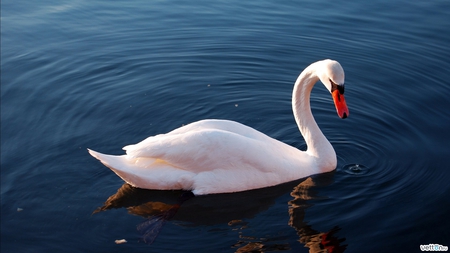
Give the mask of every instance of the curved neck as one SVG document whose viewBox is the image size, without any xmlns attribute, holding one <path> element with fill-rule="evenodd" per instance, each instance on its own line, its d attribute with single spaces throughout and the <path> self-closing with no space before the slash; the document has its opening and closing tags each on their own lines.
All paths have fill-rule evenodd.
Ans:
<svg viewBox="0 0 450 253">
<path fill-rule="evenodd" d="M 294 87 L 292 100 L 293 112 L 295 119 L 300 131 L 304 138 L 307 145 L 307 153 L 312 156 L 318 158 L 317 161 L 327 167 L 331 166 L 334 169 L 336 165 L 336 155 L 333 148 L 322 132 L 319 128 L 312 114 L 310 104 L 310 94 L 313 87 L 319 79 L 316 73 L 317 64 L 312 64 L 305 69 L 299 76 L 296 81 Z"/>
</svg>

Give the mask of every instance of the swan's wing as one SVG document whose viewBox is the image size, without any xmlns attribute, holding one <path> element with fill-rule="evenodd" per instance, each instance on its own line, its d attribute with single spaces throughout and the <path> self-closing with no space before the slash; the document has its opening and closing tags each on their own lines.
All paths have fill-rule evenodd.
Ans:
<svg viewBox="0 0 450 253">
<path fill-rule="evenodd" d="M 153 158 L 158 159 L 179 168 L 197 173 L 201 171 L 209 171 L 221 168 L 239 168 L 251 167 L 260 170 L 271 170 L 282 167 L 291 167 L 306 155 L 297 149 L 270 137 L 254 129 L 234 121 L 222 120 L 202 120 L 176 129 L 168 133 L 150 137 L 137 144 L 124 147 L 128 156 L 135 158 Z"/>
<path fill-rule="evenodd" d="M 196 173 L 218 169 L 242 168 L 249 167 L 262 169 L 269 167 L 274 163 L 272 158 L 277 151 L 275 147 L 271 147 L 272 142 L 265 142 L 246 137 L 235 133 L 222 130 L 212 129 L 204 129 L 202 130 L 186 132 L 181 134 L 170 134 L 151 137 L 137 144 L 124 147 L 128 156 L 135 158 L 152 158 L 161 160 L 175 167 Z"/>
<path fill-rule="evenodd" d="M 233 133 L 250 138 L 263 141 L 269 141 L 266 139 L 272 139 L 261 132 L 254 129 L 238 122 L 227 120 L 209 119 L 205 119 L 207 120 L 202 120 L 183 126 L 172 131 L 168 133 L 168 135 L 175 134 L 182 134 L 195 131 L 210 130 L 221 130 Z"/>
</svg>

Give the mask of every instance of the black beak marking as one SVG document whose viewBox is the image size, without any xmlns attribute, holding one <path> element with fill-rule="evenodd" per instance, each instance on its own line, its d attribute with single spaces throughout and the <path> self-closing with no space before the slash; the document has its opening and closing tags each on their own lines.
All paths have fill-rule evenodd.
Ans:
<svg viewBox="0 0 450 253">
<path fill-rule="evenodd" d="M 329 80 L 332 86 L 331 88 L 331 92 L 336 91 L 334 90 L 338 90 L 341 95 L 345 94 L 344 93 L 344 87 L 343 83 L 342 85 L 337 84 L 330 79 Z"/>
</svg>

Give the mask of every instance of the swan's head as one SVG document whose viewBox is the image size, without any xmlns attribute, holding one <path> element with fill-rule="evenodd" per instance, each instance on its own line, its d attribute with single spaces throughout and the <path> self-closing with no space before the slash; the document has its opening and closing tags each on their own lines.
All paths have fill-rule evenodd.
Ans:
<svg viewBox="0 0 450 253">
<path fill-rule="evenodd" d="M 341 65 L 336 61 L 327 59 L 319 62 L 319 67 L 317 68 L 316 72 L 320 80 L 330 92 L 332 95 L 335 106 L 339 117 L 343 119 L 349 117 L 349 112 L 344 96 L 344 77 L 345 79 L 344 71 Z"/>
</svg>

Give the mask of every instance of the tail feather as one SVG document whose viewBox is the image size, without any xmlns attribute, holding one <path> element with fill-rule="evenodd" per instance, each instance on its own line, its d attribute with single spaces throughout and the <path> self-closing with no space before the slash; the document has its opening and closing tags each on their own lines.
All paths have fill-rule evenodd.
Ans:
<svg viewBox="0 0 450 253">
<path fill-rule="evenodd" d="M 148 166 L 153 163 L 155 159 L 141 159 L 141 160 L 133 158 L 128 158 L 127 155 L 117 155 L 119 156 L 103 154 L 89 149 L 87 150 L 91 155 L 113 171 L 116 174 L 126 182 L 133 186 L 137 187 L 144 188 L 145 184 L 142 180 L 146 177 L 143 173 L 142 169 Z M 143 162 L 142 160 L 147 160 Z"/>
<path fill-rule="evenodd" d="M 118 168 L 123 167 L 123 165 L 127 164 L 127 160 L 125 156 L 125 155 L 118 156 L 110 155 L 103 154 L 90 149 L 88 149 L 88 151 L 93 157 L 97 159 L 101 162 L 106 166 L 111 168 L 112 169 L 117 167 Z"/>
<path fill-rule="evenodd" d="M 159 159 L 143 157 L 134 158 L 127 155 L 121 155 L 117 156 L 104 154 L 88 149 L 88 151 L 92 156 L 100 161 L 126 182 L 135 187 L 147 189 L 173 190 L 178 189 L 183 189 L 190 190 L 193 183 L 192 181 L 193 173 L 188 171 L 183 170 L 176 168 L 165 162 Z"/>
</svg>

